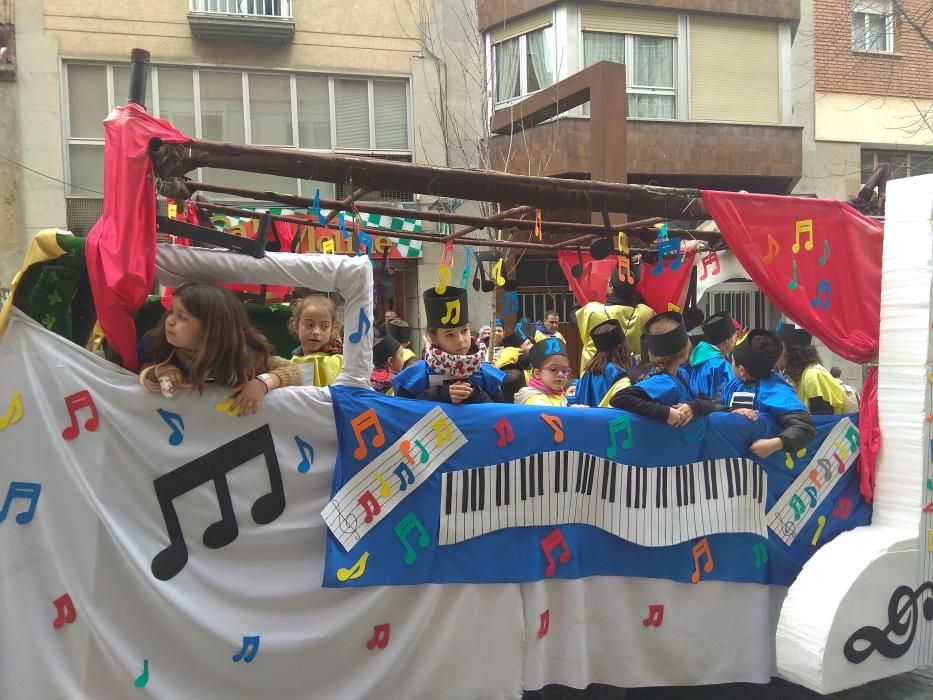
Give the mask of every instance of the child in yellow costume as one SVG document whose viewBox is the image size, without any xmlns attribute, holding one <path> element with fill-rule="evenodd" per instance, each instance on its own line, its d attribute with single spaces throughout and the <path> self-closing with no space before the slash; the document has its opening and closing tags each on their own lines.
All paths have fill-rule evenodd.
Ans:
<svg viewBox="0 0 933 700">
<path fill-rule="evenodd" d="M 298 338 L 301 345 L 293 350 L 292 362 L 307 366 L 304 368 L 306 385 L 321 386 L 329 386 L 334 382 L 343 365 L 343 356 L 337 352 L 337 335 L 338 331 L 336 307 L 330 299 L 321 295 L 312 295 L 292 302 L 292 315 L 288 325 L 289 330 Z"/>
<path fill-rule="evenodd" d="M 571 369 L 567 353 L 566 344 L 557 338 L 547 338 L 535 344 L 529 352 L 532 368 L 532 376 L 525 388 L 519 390 L 515 395 L 514 402 L 518 404 L 541 406 L 567 406 L 567 398 L 563 390 L 569 382 Z"/>
</svg>

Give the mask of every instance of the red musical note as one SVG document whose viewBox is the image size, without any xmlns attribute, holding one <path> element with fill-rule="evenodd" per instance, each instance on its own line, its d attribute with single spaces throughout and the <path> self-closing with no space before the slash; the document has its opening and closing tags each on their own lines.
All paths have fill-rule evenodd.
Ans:
<svg viewBox="0 0 933 700">
<path fill-rule="evenodd" d="M 932 502 L 926 506 L 922 509 L 922 512 L 927 513 L 933 513 L 933 502 Z"/>
<path fill-rule="evenodd" d="M 562 550 L 559 560 L 561 564 L 565 564 L 571 559 L 571 552 L 559 528 L 556 528 L 540 541 L 540 545 L 546 557 L 548 564 L 545 570 L 545 577 L 551 577 L 556 572 L 556 565 L 552 553 L 555 548 L 560 547 Z"/>
<path fill-rule="evenodd" d="M 374 428 L 376 433 L 372 441 L 372 446 L 376 448 L 381 447 L 385 441 L 385 436 L 382 428 L 374 409 L 370 408 L 351 420 L 351 426 L 357 440 L 358 445 L 354 451 L 354 455 L 355 459 L 360 460 L 364 459 L 368 453 L 368 449 L 365 443 L 363 434 L 367 428 Z"/>
<path fill-rule="evenodd" d="M 833 458 L 836 460 L 837 466 L 837 470 L 839 474 L 843 474 L 846 468 L 845 464 L 842 460 L 838 454 L 832 454 Z"/>
<path fill-rule="evenodd" d="M 649 604 L 649 616 L 642 621 L 643 626 L 647 627 L 651 626 L 656 627 L 660 627 L 663 621 L 664 611 L 664 604 Z"/>
<path fill-rule="evenodd" d="M 708 265 L 715 263 L 715 268 L 712 273 L 713 276 L 719 274 L 721 270 L 720 262 L 717 251 L 711 251 L 701 259 L 703 267 L 703 275 L 698 279 L 702 280 L 706 279 L 708 275 L 708 270 L 707 272 Z"/>
<path fill-rule="evenodd" d="M 511 425 L 506 418 L 501 418 L 493 427 L 498 435 L 497 447 L 502 448 L 514 439 L 514 433 Z"/>
<path fill-rule="evenodd" d="M 557 416 L 542 414 L 540 416 L 542 420 L 550 426 L 554 433 L 554 442 L 559 443 L 563 441 L 564 435 L 561 419 Z"/>
<path fill-rule="evenodd" d="M 702 556 L 706 556 L 707 560 L 704 565 L 703 570 L 706 573 L 711 573 L 714 569 L 714 562 L 707 537 L 703 537 L 698 543 L 693 546 L 692 551 L 694 563 L 694 571 L 691 577 L 691 582 L 696 585 L 701 577 L 699 561 Z"/>
<path fill-rule="evenodd" d="M 390 623 L 382 623 L 384 624 L 375 625 L 374 630 L 373 637 L 368 641 L 366 645 L 368 649 L 372 650 L 376 648 L 385 649 L 389 643 L 390 637 Z"/>
<path fill-rule="evenodd" d="M 538 638 L 540 639 L 544 637 L 548 634 L 549 628 L 549 609 L 540 614 L 540 621 L 539 630 L 537 634 Z"/>
<path fill-rule="evenodd" d="M 377 500 L 370 490 L 366 490 L 358 499 L 358 503 L 364 507 L 365 511 L 365 515 L 364 520 L 367 524 L 371 522 L 375 516 L 379 515 L 381 511 L 381 507 Z"/>
<path fill-rule="evenodd" d="M 850 499 L 846 497 L 840 497 L 835 508 L 833 509 L 832 514 L 833 516 L 838 517 L 844 520 L 848 518 L 850 514 L 852 506 L 852 503 Z"/>
<path fill-rule="evenodd" d="M 86 430 L 93 432 L 97 430 L 99 423 L 99 419 L 96 407 L 92 398 L 88 390 L 81 390 L 63 399 L 68 410 L 71 422 L 62 432 L 62 437 L 66 440 L 72 440 L 76 438 L 80 431 L 78 424 L 77 411 L 84 408 L 89 408 L 91 415 L 84 424 Z"/>
<path fill-rule="evenodd" d="M 66 593 L 52 602 L 57 610 L 57 615 L 53 623 L 54 629 L 59 629 L 66 623 L 70 624 L 74 622 L 76 618 L 76 612 L 70 595 Z"/>
<path fill-rule="evenodd" d="M 776 255 L 780 251 L 780 246 L 771 234 L 768 234 L 767 244 L 768 243 L 768 253 L 761 258 L 766 265 L 770 265 L 773 261 Z"/>
</svg>

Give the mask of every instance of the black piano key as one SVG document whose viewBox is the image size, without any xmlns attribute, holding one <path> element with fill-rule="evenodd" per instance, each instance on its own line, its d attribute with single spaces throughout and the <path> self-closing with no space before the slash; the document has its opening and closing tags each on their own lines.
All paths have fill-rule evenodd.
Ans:
<svg viewBox="0 0 933 700">
<path fill-rule="evenodd" d="M 634 508 L 641 508 L 641 490 L 642 470 L 633 466 L 632 469 L 634 473 Z"/>
<path fill-rule="evenodd" d="M 603 475 L 601 489 L 601 499 L 606 500 L 608 496 L 610 466 L 610 462 L 608 460 L 603 460 Z"/>
<path fill-rule="evenodd" d="M 762 503 L 764 499 L 764 474 L 763 470 L 760 466 L 756 465 L 756 471 L 758 474 L 758 488 L 757 499 L 758 503 Z"/>
<path fill-rule="evenodd" d="M 726 460 L 726 466 L 728 486 L 728 494 L 729 498 L 733 498 L 735 494 L 733 482 L 734 476 L 733 471 L 732 460 L 731 458 Z"/>
<path fill-rule="evenodd" d="M 511 489 L 510 478 L 511 470 L 508 464 L 503 464 L 504 477 L 503 500 L 507 507 L 511 502 Z"/>
<path fill-rule="evenodd" d="M 453 479 L 453 472 L 446 472 L 446 485 L 445 508 L 445 515 L 451 515 L 452 503 Z"/>
<path fill-rule="evenodd" d="M 583 466 L 585 462 L 578 454 L 576 461 L 575 459 L 576 469 L 574 492 L 579 493 L 581 489 L 581 482 L 582 478 Z"/>
<path fill-rule="evenodd" d="M 478 476 L 478 486 L 479 490 L 478 497 L 478 510 L 483 511 L 485 508 L 485 468 L 480 468 Z"/>
<path fill-rule="evenodd" d="M 522 501 L 526 500 L 527 496 L 526 489 L 526 460 L 523 458 L 521 458 L 519 463 L 520 473 L 520 495 Z"/>
<path fill-rule="evenodd" d="M 710 500 L 712 495 L 710 483 L 710 461 L 706 459 L 703 463 L 704 481 L 704 494 L 706 500 Z"/>
<path fill-rule="evenodd" d="M 669 469 L 663 469 L 661 477 L 662 485 L 662 507 L 667 509 L 668 505 L 668 493 L 669 473 Z"/>
<path fill-rule="evenodd" d="M 695 476 L 694 471 L 696 466 L 692 464 L 685 467 L 688 473 L 689 485 L 689 498 L 688 503 L 693 504 L 696 502 L 695 485 Z"/>
<path fill-rule="evenodd" d="M 659 476 L 656 480 L 656 490 L 655 507 L 659 509 L 662 507 L 662 498 L 663 478 L 659 472 Z M 661 468 L 660 473 L 666 472 L 667 469 Z"/>
<path fill-rule="evenodd" d="M 470 487 L 471 491 L 470 500 L 470 510 L 475 512 L 477 503 L 477 489 L 478 473 L 479 469 L 470 469 Z"/>
<path fill-rule="evenodd" d="M 554 462 L 554 482 L 553 489 L 555 494 L 560 492 L 562 460 L 562 453 L 557 453 Z"/>
<path fill-rule="evenodd" d="M 632 507 L 632 469 L 631 465 L 625 465 L 626 475 L 626 485 L 625 489 L 626 493 L 626 507 Z"/>
<path fill-rule="evenodd" d="M 461 513 L 466 513 L 468 509 L 469 493 L 469 474 L 467 469 L 462 472 L 462 491 L 461 495 L 462 499 L 461 508 Z"/>
<path fill-rule="evenodd" d="M 757 465 L 753 464 L 751 469 L 752 473 L 752 493 L 753 497 L 757 497 L 758 491 L 758 472 Z"/>
<path fill-rule="evenodd" d="M 676 490 L 676 503 L 679 508 L 684 505 L 682 490 L 682 470 L 680 467 L 676 467 L 676 474 L 675 472 L 676 480 L 675 488 Z"/>
<path fill-rule="evenodd" d="M 535 475 L 534 456 L 532 456 L 527 459 L 528 483 L 528 493 L 530 498 L 532 498 L 536 495 L 535 480 Z"/>
<path fill-rule="evenodd" d="M 502 490 L 503 486 L 502 479 L 502 464 L 496 464 L 496 505 L 501 507 L 502 501 Z"/>
<path fill-rule="evenodd" d="M 646 509 L 647 505 L 647 491 L 648 473 L 646 469 L 640 469 L 639 471 L 643 472 L 643 485 L 641 491 L 641 507 Z"/>
<path fill-rule="evenodd" d="M 742 489 L 741 493 L 743 496 L 748 494 L 748 461 L 744 459 L 740 460 L 742 468 Z"/>
<path fill-rule="evenodd" d="M 617 474 L 618 464 L 614 462 L 610 462 L 611 473 L 610 488 L 610 498 L 609 496 L 610 503 L 614 503 L 616 499 L 616 480 Z"/>
<path fill-rule="evenodd" d="M 537 482 L 538 486 L 538 496 L 544 496 L 544 462 L 545 458 L 543 453 L 539 453 L 537 456 L 538 480 Z"/>
<path fill-rule="evenodd" d="M 711 459 L 710 464 L 710 481 L 712 490 L 713 498 L 718 500 L 718 481 L 717 466 L 715 461 Z"/>
<path fill-rule="evenodd" d="M 562 490 L 565 494 L 568 490 L 569 454 L 569 453 L 565 451 L 562 453 L 563 467 L 563 479 Z"/>
<path fill-rule="evenodd" d="M 592 494 L 593 484 L 596 466 L 596 460 L 595 456 L 589 455 L 589 466 L 587 486 L 586 492 L 588 496 Z"/>
</svg>

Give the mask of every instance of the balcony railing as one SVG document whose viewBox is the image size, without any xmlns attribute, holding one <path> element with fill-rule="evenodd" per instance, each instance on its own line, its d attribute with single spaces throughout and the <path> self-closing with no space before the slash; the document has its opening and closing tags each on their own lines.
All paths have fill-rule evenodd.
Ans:
<svg viewBox="0 0 933 700">
<path fill-rule="evenodd" d="M 189 12 L 230 15 L 252 17 L 266 17 L 284 19 L 292 19 L 292 0 L 189 0 Z"/>
</svg>

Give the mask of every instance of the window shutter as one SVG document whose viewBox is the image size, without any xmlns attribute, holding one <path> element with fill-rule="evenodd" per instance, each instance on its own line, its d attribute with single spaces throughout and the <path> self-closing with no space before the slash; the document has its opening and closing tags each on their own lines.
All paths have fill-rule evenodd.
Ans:
<svg viewBox="0 0 933 700">
<path fill-rule="evenodd" d="M 500 27 L 492 32 L 491 40 L 493 44 L 498 43 L 549 26 L 553 23 L 553 11 L 549 9 L 532 13 L 513 19 L 509 19 Z"/>
<path fill-rule="evenodd" d="M 678 32 L 678 14 L 674 12 L 661 11 L 631 7 L 614 7 L 588 4 L 582 6 L 582 30 L 586 31 L 672 37 L 676 37 Z"/>
<path fill-rule="evenodd" d="M 376 149 L 405 150 L 409 149 L 408 138 L 408 119 L 406 88 L 406 83 L 398 81 L 374 81 L 375 147 Z"/>
<path fill-rule="evenodd" d="M 368 90 L 367 82 L 362 80 L 350 80 L 340 79 L 334 81 L 335 95 L 336 147 L 347 149 L 357 149 L 370 150 Z"/>
</svg>

